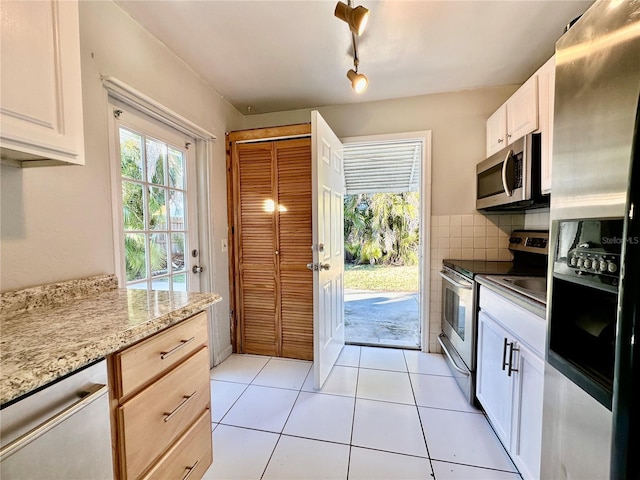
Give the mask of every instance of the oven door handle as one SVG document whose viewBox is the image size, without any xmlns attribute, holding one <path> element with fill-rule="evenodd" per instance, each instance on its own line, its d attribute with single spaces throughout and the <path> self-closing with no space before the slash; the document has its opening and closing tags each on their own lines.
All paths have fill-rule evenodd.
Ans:
<svg viewBox="0 0 640 480">
<path fill-rule="evenodd" d="M 513 150 L 509 150 L 503 162 L 502 171 L 502 182 L 504 191 L 507 196 L 510 197 L 512 196 L 513 192 L 509 187 L 507 180 L 507 167 L 509 162 L 512 158 L 513 154 Z"/>
<path fill-rule="evenodd" d="M 449 360 L 451 366 L 459 373 L 465 376 L 469 376 L 470 372 L 464 369 L 457 365 L 457 363 L 449 351 L 448 348 L 441 337 L 445 334 L 441 333 L 437 339 L 444 353 Z"/>
<path fill-rule="evenodd" d="M 472 284 L 461 283 L 449 275 L 444 271 L 440 271 L 439 273 L 441 277 L 449 282 L 458 288 L 471 290 L 473 286 Z"/>
</svg>

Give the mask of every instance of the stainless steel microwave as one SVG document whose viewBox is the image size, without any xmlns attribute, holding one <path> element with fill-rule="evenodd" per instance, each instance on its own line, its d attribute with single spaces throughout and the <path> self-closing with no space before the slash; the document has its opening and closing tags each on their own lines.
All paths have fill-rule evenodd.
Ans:
<svg viewBox="0 0 640 480">
<path fill-rule="evenodd" d="M 476 198 L 476 209 L 487 211 L 497 211 L 520 210 L 549 206 L 549 197 L 541 195 L 540 177 L 541 157 L 540 134 L 529 134 L 517 140 L 504 149 L 491 156 L 477 165 Z"/>
</svg>

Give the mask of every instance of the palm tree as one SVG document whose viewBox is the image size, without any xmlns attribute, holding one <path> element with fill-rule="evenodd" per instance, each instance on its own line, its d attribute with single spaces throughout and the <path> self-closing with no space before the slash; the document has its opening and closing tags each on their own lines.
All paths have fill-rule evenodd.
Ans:
<svg viewBox="0 0 640 480">
<path fill-rule="evenodd" d="M 412 265 L 418 263 L 419 229 L 419 195 L 416 191 L 397 194 L 386 193 L 347 195 L 345 199 L 345 248 L 356 263 L 378 263 L 400 265 Z"/>
<path fill-rule="evenodd" d="M 121 137 L 121 160 L 123 219 L 125 238 L 124 246 L 127 281 L 137 280 L 147 277 L 147 268 L 146 251 L 148 242 L 150 267 L 150 272 L 161 271 L 167 269 L 166 233 L 155 234 L 158 238 L 147 240 L 147 235 L 142 233 L 131 233 L 145 230 L 145 217 L 143 183 L 137 183 L 143 180 L 142 170 L 143 166 L 140 142 L 129 135 Z M 166 230 L 166 201 L 165 194 L 166 190 L 160 187 L 151 187 L 147 193 L 148 202 L 149 228 Z M 164 161 L 161 153 L 150 160 L 150 171 L 153 172 L 151 180 L 160 184 L 164 183 Z"/>
</svg>

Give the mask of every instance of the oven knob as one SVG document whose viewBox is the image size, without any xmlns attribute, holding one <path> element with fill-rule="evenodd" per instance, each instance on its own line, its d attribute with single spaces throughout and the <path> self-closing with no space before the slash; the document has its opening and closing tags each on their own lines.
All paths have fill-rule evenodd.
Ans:
<svg viewBox="0 0 640 480">
<path fill-rule="evenodd" d="M 612 262 L 609 262 L 608 265 L 608 270 L 610 273 L 614 273 L 616 272 L 618 268 L 616 264 Z"/>
<path fill-rule="evenodd" d="M 603 260 L 601 260 L 599 264 L 599 270 L 602 272 L 606 271 L 608 267 L 607 266 L 607 262 Z"/>
<path fill-rule="evenodd" d="M 570 261 L 570 265 L 572 266 L 576 266 L 577 264 L 577 260 L 575 256 L 574 256 L 572 257 L 571 257 Z"/>
<path fill-rule="evenodd" d="M 591 260 L 587 258 L 588 259 L 584 259 L 583 266 L 585 269 L 589 269 L 591 266 Z"/>
<path fill-rule="evenodd" d="M 577 266 L 580 268 L 582 268 L 584 264 L 584 260 L 583 258 L 579 258 L 577 261 Z"/>
</svg>

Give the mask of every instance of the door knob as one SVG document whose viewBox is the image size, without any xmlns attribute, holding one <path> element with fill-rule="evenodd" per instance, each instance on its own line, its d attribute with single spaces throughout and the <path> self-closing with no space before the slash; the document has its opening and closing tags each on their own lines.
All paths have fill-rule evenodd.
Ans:
<svg viewBox="0 0 640 480">
<path fill-rule="evenodd" d="M 318 270 L 317 265 L 313 263 L 309 263 L 305 266 L 310 270 L 314 271 Z"/>
<path fill-rule="evenodd" d="M 205 267 L 194 265 L 192 269 L 192 271 L 194 274 L 198 274 L 203 272 L 204 268 Z"/>
<path fill-rule="evenodd" d="M 321 270 L 329 270 L 330 268 L 330 264 L 326 263 L 320 263 L 320 265 L 319 265 Z"/>
</svg>

